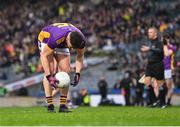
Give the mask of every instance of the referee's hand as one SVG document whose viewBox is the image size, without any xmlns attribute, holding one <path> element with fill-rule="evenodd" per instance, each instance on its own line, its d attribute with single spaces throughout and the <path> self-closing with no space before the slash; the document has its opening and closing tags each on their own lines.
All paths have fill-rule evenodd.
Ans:
<svg viewBox="0 0 180 127">
<path fill-rule="evenodd" d="M 141 48 L 142 53 L 143 52 L 145 52 L 149 51 L 150 48 L 147 46 L 143 45 Z"/>
</svg>

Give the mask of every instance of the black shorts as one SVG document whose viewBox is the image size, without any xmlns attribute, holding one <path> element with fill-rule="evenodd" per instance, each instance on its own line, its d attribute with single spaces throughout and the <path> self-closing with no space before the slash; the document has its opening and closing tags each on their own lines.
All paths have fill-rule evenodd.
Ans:
<svg viewBox="0 0 180 127">
<path fill-rule="evenodd" d="M 164 80 L 164 63 L 162 62 L 158 62 L 160 63 L 148 63 L 145 71 L 145 76 L 148 77 L 149 76 L 154 78 L 158 80 Z"/>
</svg>

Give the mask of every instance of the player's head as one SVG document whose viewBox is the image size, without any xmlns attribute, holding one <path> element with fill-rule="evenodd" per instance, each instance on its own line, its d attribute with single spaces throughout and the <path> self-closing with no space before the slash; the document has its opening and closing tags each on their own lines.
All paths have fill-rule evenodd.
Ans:
<svg viewBox="0 0 180 127">
<path fill-rule="evenodd" d="M 85 43 L 83 39 L 83 38 L 79 32 L 73 31 L 75 32 L 72 32 L 68 35 L 67 40 L 68 47 L 76 49 L 81 48 L 83 48 Z"/>
<path fill-rule="evenodd" d="M 148 38 L 152 40 L 156 39 L 158 34 L 158 32 L 157 28 L 153 27 L 150 27 L 148 30 Z"/>
<path fill-rule="evenodd" d="M 164 39 L 168 42 L 166 43 L 170 43 L 170 34 L 168 32 L 164 32 L 163 35 L 163 39 Z"/>
</svg>

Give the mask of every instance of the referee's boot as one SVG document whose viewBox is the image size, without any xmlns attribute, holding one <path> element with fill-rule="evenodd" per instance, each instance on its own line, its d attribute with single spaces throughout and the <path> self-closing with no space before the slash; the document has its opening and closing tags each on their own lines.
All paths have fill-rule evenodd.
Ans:
<svg viewBox="0 0 180 127">
<path fill-rule="evenodd" d="M 69 113 L 72 112 L 72 111 L 68 109 L 68 108 L 65 104 L 61 104 L 59 108 L 59 112 Z"/>
<path fill-rule="evenodd" d="M 152 107 L 160 107 L 160 100 L 158 100 L 152 104 Z"/>
<path fill-rule="evenodd" d="M 48 104 L 47 111 L 50 113 L 55 113 L 54 106 L 55 105 L 51 104 L 49 106 Z"/>
</svg>

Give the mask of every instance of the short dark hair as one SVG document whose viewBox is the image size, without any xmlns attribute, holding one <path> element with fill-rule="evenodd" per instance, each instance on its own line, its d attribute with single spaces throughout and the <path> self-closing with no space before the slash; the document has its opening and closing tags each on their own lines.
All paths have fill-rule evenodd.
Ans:
<svg viewBox="0 0 180 127">
<path fill-rule="evenodd" d="M 157 28 L 153 26 L 154 27 L 150 27 L 149 29 L 153 29 L 157 35 L 158 33 L 158 29 Z"/>
<path fill-rule="evenodd" d="M 84 45 L 85 43 L 82 36 L 79 32 L 73 31 L 75 32 L 71 32 L 70 35 L 70 43 L 72 44 L 72 48 L 76 48 L 74 49 L 80 48 L 84 48 Z"/>
</svg>

